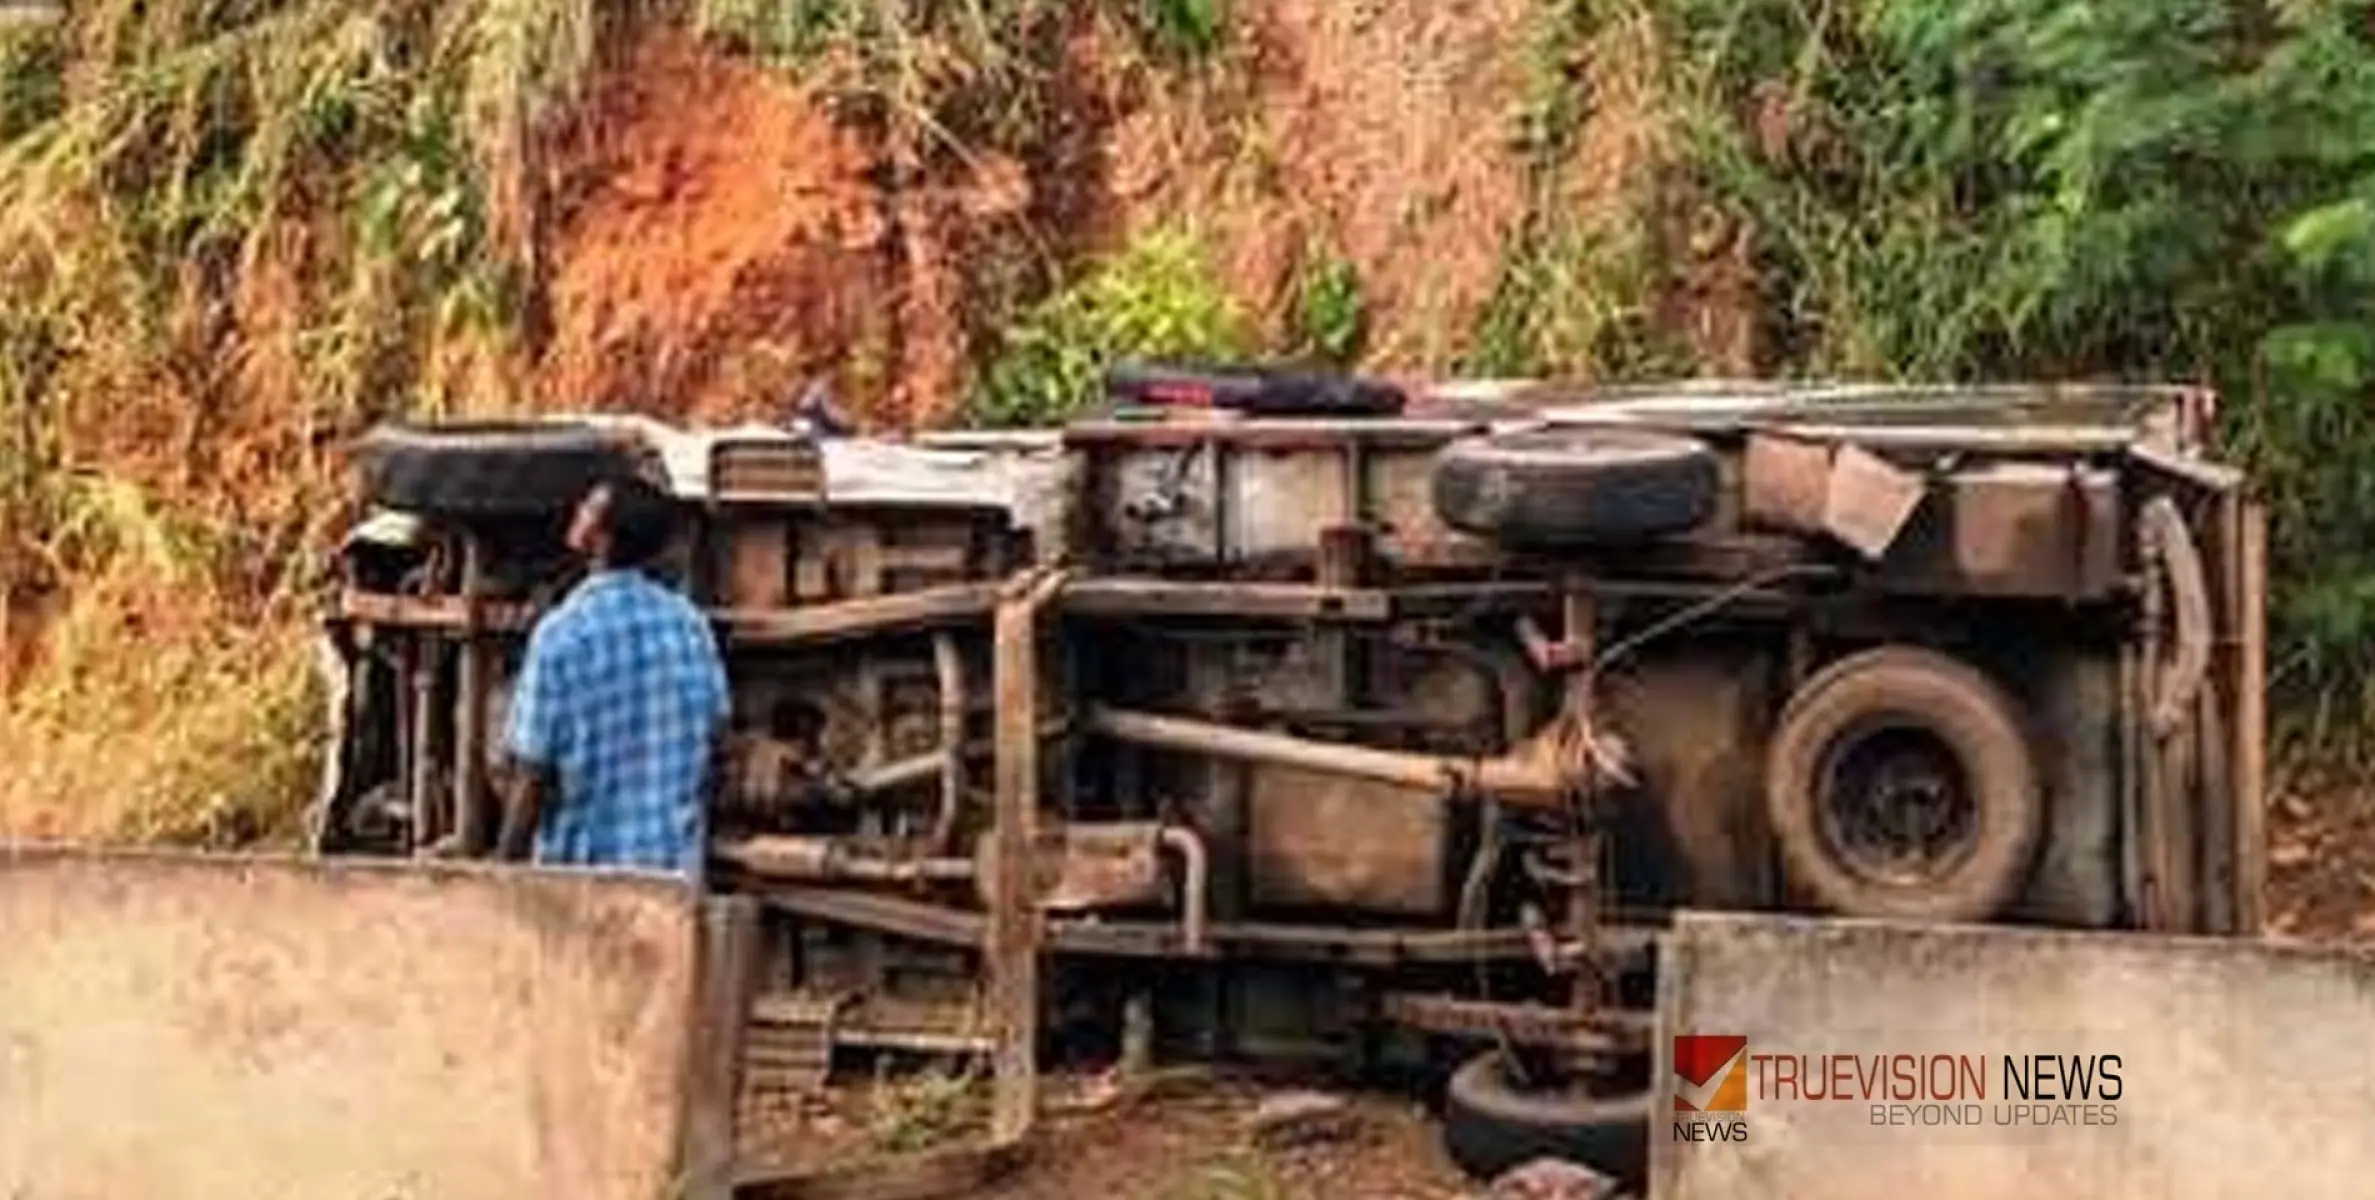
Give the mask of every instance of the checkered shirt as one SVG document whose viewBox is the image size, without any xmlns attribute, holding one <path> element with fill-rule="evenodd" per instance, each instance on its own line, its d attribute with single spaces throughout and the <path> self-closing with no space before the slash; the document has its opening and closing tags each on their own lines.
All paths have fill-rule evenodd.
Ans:
<svg viewBox="0 0 2375 1200">
<path fill-rule="evenodd" d="M 550 770 L 557 779 L 557 796 L 548 799 L 535 839 L 539 863 L 653 869 L 699 878 L 706 848 L 705 785 L 711 742 L 729 713 L 730 697 L 715 638 L 703 615 L 687 598 L 635 571 L 596 571 L 536 625 L 513 689 L 506 744 L 513 757 Z"/>
</svg>

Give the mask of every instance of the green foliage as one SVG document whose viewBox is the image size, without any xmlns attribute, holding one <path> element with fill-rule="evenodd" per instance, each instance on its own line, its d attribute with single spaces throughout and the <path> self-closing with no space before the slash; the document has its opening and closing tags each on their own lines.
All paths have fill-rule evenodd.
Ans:
<svg viewBox="0 0 2375 1200">
<path fill-rule="evenodd" d="M 1213 56 L 1226 41 L 1229 19 L 1227 0 L 1137 0 L 1130 10 L 1140 37 L 1158 52 L 1180 61 L 1197 61 Z"/>
<path fill-rule="evenodd" d="M 1675 0 L 1658 10 L 1690 140 L 1686 163 L 1706 191 L 1757 229 L 1786 370 L 1899 377 L 2148 376 L 2215 381 L 2227 393 L 2226 432 L 2257 473 L 2274 509 L 2280 683 L 2297 695 L 2347 699 L 2363 714 L 2375 713 L 2375 681 L 2366 653 L 2375 620 L 2375 423 L 2367 404 L 2375 357 L 2375 58 L 2366 3 L 2237 4 L 2222 0 L 2077 5 L 2060 0 L 1859 0 L 1815 6 L 1788 0 Z"/>
<path fill-rule="evenodd" d="M 1360 355 L 1367 333 L 1368 311 L 1357 268 L 1341 255 L 1329 253 L 1316 256 L 1298 276 L 1294 308 L 1295 340 L 1300 354 L 1336 366 L 1348 366 Z"/>
<path fill-rule="evenodd" d="M 1544 0 L 1535 12 L 1522 61 L 1526 87 L 1513 119 L 1512 139 L 1527 167 L 1529 201 L 1523 222 L 1508 240 L 1493 293 L 1481 311 L 1458 365 L 1463 373 L 1494 377 L 1658 375 L 1674 371 L 1682 358 L 1651 319 L 1650 307 L 1664 282 L 1660 255 L 1650 223 L 1657 214 L 1635 210 L 1619 221 L 1574 212 L 1575 172 L 1594 168 L 1573 161 L 1578 140 L 1594 114 L 1595 88 L 1604 73 L 1633 67 L 1606 61 L 1632 49 L 1605 40 L 1635 13 L 1626 0 Z M 1655 192 L 1632 181 L 1592 180 L 1593 190 L 1635 189 L 1643 199 Z"/>
<path fill-rule="evenodd" d="M 1610 242 L 1563 214 L 1549 214 L 1514 239 L 1502 263 L 1501 273 L 1460 365 L 1461 372 L 1484 377 L 1653 376 L 1671 372 L 1679 354 L 1654 327 L 1646 307 L 1655 264 L 1648 262 L 1646 241 Z"/>
<path fill-rule="evenodd" d="M 922 0 L 697 0 L 695 14 L 697 29 L 820 83 L 847 115 L 883 128 L 907 153 L 964 153 L 977 145 L 1019 150 L 1040 138 L 1053 101 L 1051 85 L 1061 64 L 1061 0 L 974 0 L 956 4 Z"/>
<path fill-rule="evenodd" d="M 0 786 L 0 827 L 209 841 L 285 830 L 315 748 L 303 559 L 342 491 L 328 449 L 367 420 L 479 390 L 473 369 L 516 352 L 515 280 L 531 254 L 529 129 L 572 89 L 592 57 L 591 0 L 203 0 L 169 5 L 93 0 L 54 28 L 0 32 L 0 344 L 0 590 L 52 598 L 43 658 L 0 707 L 0 754 L 18 766 Z"/>
<path fill-rule="evenodd" d="M 965 154 L 980 146 L 1021 153 L 1040 143 L 1054 129 L 1059 90 L 1067 84 L 1066 24 L 1076 10 L 1061 0 L 970 0 L 961 4 L 928 0 L 697 0 L 694 10 L 698 30 L 824 84 L 845 111 L 886 128 L 894 140 L 919 153 Z M 1228 14 L 1223 0 L 1138 0 L 1119 7 L 1120 24 L 1153 51 L 1177 62 L 1209 57 L 1225 40 Z"/>
<path fill-rule="evenodd" d="M 987 1107 L 980 1077 L 972 1071 L 929 1070 L 900 1079 L 878 1074 L 872 1088 L 866 1128 L 873 1148 L 888 1155 L 922 1152 L 962 1136 L 980 1123 Z"/>
<path fill-rule="evenodd" d="M 1060 422 L 1097 398 L 1102 370 L 1121 358 L 1225 358 L 1245 355 L 1252 346 L 1250 324 L 1216 279 L 1198 239 L 1189 231 L 1172 227 L 1143 235 L 1073 283 L 1038 303 L 1002 334 L 997 353 L 979 379 L 969 407 L 972 419 L 984 425 L 1011 427 Z"/>
</svg>

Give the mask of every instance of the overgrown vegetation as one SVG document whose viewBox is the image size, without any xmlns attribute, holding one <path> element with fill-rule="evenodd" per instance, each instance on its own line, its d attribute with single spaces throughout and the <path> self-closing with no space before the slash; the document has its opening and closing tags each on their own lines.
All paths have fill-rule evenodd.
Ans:
<svg viewBox="0 0 2375 1200">
<path fill-rule="evenodd" d="M 0 828 L 223 841 L 284 829 L 310 775 L 315 705 L 305 646 L 315 553 L 340 518 L 333 455 L 344 434 L 389 413 L 505 406 L 515 397 L 540 269 L 538 129 L 587 72 L 597 31 L 592 0 L 92 0 L 61 26 L 0 33 L 0 647 L 41 642 L 29 663 L 0 652 Z M 2026 0 L 1543 0 L 1523 38 L 1527 94 L 1508 118 L 1528 169 L 1529 213 L 1509 237 L 1496 292 L 1473 325 L 1443 332 L 1471 373 L 1626 377 L 1705 368 L 1674 327 L 1698 215 L 1752 230 L 1761 369 L 1781 374 L 1943 378 L 2124 376 L 2213 381 L 2226 393 L 2225 425 L 2275 508 L 2278 688 L 2303 738 L 2363 744 L 2375 713 L 2375 474 L 2359 462 L 2375 448 L 2375 3 L 2206 0 L 2106 5 Z M 995 151 L 1050 173 L 1041 156 L 1080 103 L 1068 39 L 1087 14 L 1163 72 L 1216 61 L 1241 20 L 1223 0 L 1147 0 L 1087 8 L 1059 0 L 695 0 L 702 29 L 809 79 L 879 140 L 893 198 L 939 168 Z M 1276 338 L 1220 281 L 1193 226 L 1171 226 L 1069 267 L 1024 237 L 967 267 L 1025 302 L 993 314 L 967 415 L 997 426 L 1058 420 L 1078 410 L 1115 357 L 1288 353 L 1356 366 L 1370 355 L 1371 294 L 1322 223 L 1281 302 Z"/>
<path fill-rule="evenodd" d="M 959 1138 L 979 1126 L 986 1116 L 987 1102 L 982 1079 L 976 1071 L 933 1069 L 898 1078 L 878 1073 L 870 1093 L 866 1127 L 871 1148 L 883 1154 L 906 1154 L 924 1151 Z"/>
<path fill-rule="evenodd" d="M 1047 136 L 1067 82 L 1064 40 L 1076 8 L 1065 0 L 976 0 L 959 5 L 920 0 L 698 0 L 694 10 L 700 31 L 823 84 L 850 115 L 886 131 L 895 157 L 963 154 L 983 149 L 1026 151 Z M 1148 50 L 1172 62 L 1197 62 L 1220 49 L 1228 27 L 1223 0 L 1132 0 L 1112 13 Z"/>
<path fill-rule="evenodd" d="M 2214 381 L 2227 393 L 2226 426 L 2274 505 L 2278 686 L 2295 714 L 2346 713 L 2355 732 L 2375 713 L 2375 679 L 2365 649 L 2375 628 L 2375 442 L 2366 399 L 2375 364 L 2375 56 L 2368 3 L 2184 0 L 2112 5 L 2000 0 L 1944 5 L 1915 0 L 1664 0 L 1654 10 L 1690 137 L 1685 164 L 1709 193 L 1755 226 L 1780 368 L 1802 372 L 1900 377 L 2119 376 Z M 2344 732 L 2312 720 L 2313 736 Z"/>
<path fill-rule="evenodd" d="M 1524 100 L 1512 115 L 1511 137 L 1527 165 L 1529 198 L 1526 219 L 1505 250 L 1499 279 L 1459 361 L 1461 371 L 1483 376 L 1597 378 L 1667 374 L 1684 368 L 1681 352 L 1652 321 L 1652 309 L 1667 284 L 1657 221 L 1655 177 L 1589 182 L 1626 202 L 1589 211 L 1574 203 L 1579 178 L 1612 166 L 1579 158 L 1580 138 L 1613 93 L 1656 69 L 1640 36 L 1646 28 L 1640 13 L 1622 17 L 1601 0 L 1543 0 L 1529 32 L 1523 64 L 1527 82 Z M 1659 114 L 1636 112 L 1615 115 L 1614 123 L 1647 123 Z"/>
<path fill-rule="evenodd" d="M 1143 235 L 1022 315 L 1005 333 L 1000 350 L 984 371 L 968 410 L 971 419 L 988 426 L 1017 426 L 1061 421 L 1095 398 L 1104 369 L 1120 358 L 1221 358 L 1242 356 L 1254 346 L 1251 326 L 1236 302 L 1222 290 L 1193 231 L 1170 227 Z"/>
<path fill-rule="evenodd" d="M 1294 307 L 1294 350 L 1302 357 L 1341 367 L 1357 361 L 1368 334 L 1368 311 L 1357 267 L 1340 254 L 1327 251 L 1313 253 L 1298 276 Z"/>
<path fill-rule="evenodd" d="M 0 453 L 0 608 L 18 629 L 39 625 L 45 650 L 0 711 L 0 825 L 65 834 L 232 841 L 286 827 L 309 768 L 315 702 L 304 640 L 309 553 L 337 511 L 328 451 L 369 417 L 409 408 L 503 403 L 522 275 L 532 263 L 532 125 L 568 92 L 591 55 L 594 13 L 587 0 L 512 0 L 460 6 L 425 0 L 199 0 L 170 6 L 108 0 L 76 7 L 63 26 L 9 33 L 0 107 Z"/>
</svg>

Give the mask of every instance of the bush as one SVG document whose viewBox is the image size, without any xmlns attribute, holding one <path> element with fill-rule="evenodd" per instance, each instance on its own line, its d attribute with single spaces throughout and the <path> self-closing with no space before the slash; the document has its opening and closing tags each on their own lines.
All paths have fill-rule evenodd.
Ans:
<svg viewBox="0 0 2375 1200">
<path fill-rule="evenodd" d="M 2366 406 L 2375 359 L 2375 63 L 2365 3 L 2241 4 L 2218 0 L 2082 6 L 2055 0 L 1863 0 L 1814 8 L 1782 0 L 1679 0 L 1658 8 L 1691 139 L 1684 166 L 1711 196 L 1754 225 L 1783 371 L 1929 378 L 2145 376 L 2214 382 L 2227 394 L 2227 431 L 2273 502 L 2278 680 L 2291 700 L 2348 698 L 2363 717 L 2375 713 L 2375 680 L 2364 649 L 2375 625 L 2375 428 Z"/>
<path fill-rule="evenodd" d="M 1249 322 L 1216 280 L 1198 240 L 1186 230 L 1164 229 L 1139 237 L 1116 255 L 1094 266 L 1082 279 L 1038 303 L 1003 333 L 997 354 L 981 376 L 969 405 L 970 418 L 989 427 L 1011 427 L 1059 423 L 1096 399 L 1105 367 L 1121 358 L 1227 358 L 1245 355 L 1253 343 Z"/>
</svg>

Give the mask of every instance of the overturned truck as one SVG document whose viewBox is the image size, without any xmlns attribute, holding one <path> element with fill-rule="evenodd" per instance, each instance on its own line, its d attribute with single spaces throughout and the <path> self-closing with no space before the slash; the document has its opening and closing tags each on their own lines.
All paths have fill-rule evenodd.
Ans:
<svg viewBox="0 0 2375 1200">
<path fill-rule="evenodd" d="M 1295 1060 L 1352 1068 L 1443 1066 L 1449 1152 L 1479 1174 L 1550 1152 L 1639 1179 L 1651 1094 L 1650 970 L 1666 915 L 1687 907 L 2210 933 L 2259 926 L 2263 523 L 2238 474 L 2213 458 L 2208 394 L 2173 388 L 1823 386 L 1713 383 L 1587 391 L 1531 384 L 1424 389 L 1252 369 L 1130 368 L 1115 372 L 1109 410 L 1054 432 L 949 434 L 900 445 L 766 426 L 690 431 L 619 417 L 377 430 L 358 453 L 370 514 L 345 546 L 331 633 L 339 650 L 338 737 L 316 824 L 324 853 L 406 855 L 454 834 L 466 851 L 492 843 L 491 751 L 526 630 L 572 580 L 560 539 L 569 507 L 600 472 L 628 465 L 661 479 L 693 518 L 667 569 L 714 616 L 735 692 L 732 740 L 714 798 L 711 890 L 748 898 L 764 929 L 743 1036 L 743 1089 L 815 1087 L 852 1052 L 982 1055 L 999 1068 L 998 1136 L 1011 1142 L 1030 1121 L 1030 1075 L 1046 1055 Z"/>
</svg>

